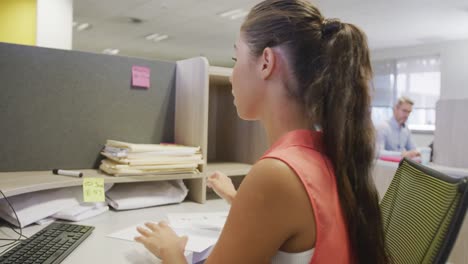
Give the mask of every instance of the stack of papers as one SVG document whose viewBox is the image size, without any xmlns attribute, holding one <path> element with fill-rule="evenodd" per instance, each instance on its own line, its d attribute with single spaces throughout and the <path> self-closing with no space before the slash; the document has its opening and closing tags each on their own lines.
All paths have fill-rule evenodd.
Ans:
<svg viewBox="0 0 468 264">
<path fill-rule="evenodd" d="M 24 227 L 34 223 L 38 223 L 47 222 L 51 219 L 62 219 L 70 221 L 80 221 L 100 214 L 105 212 L 109 209 L 106 202 L 98 203 L 83 203 L 83 191 L 81 186 L 71 187 L 45 190 L 17 195 L 8 198 L 10 204 L 8 204 L 5 199 L 0 199 L 0 218 L 1 218 L 18 227 Z M 10 205 L 15 209 L 14 213 L 10 207 Z M 107 185 L 105 187 L 107 190 L 111 185 Z"/>
<path fill-rule="evenodd" d="M 106 193 L 106 200 L 110 206 L 117 210 L 125 210 L 141 208 L 182 202 L 187 195 L 188 191 L 182 180 L 173 180 L 171 181 L 142 182 L 118 184 L 114 184 L 113 188 Z"/>
<path fill-rule="evenodd" d="M 200 149 L 200 147 L 193 147 L 171 144 L 136 144 L 113 140 L 107 140 L 106 144 L 101 154 L 107 158 L 101 162 L 100 169 L 110 175 L 119 176 L 157 174 L 188 173 L 198 172 L 197 167 L 204 162 Z"/>
<path fill-rule="evenodd" d="M 103 213 L 109 210 L 109 208 L 106 202 L 98 202 L 96 203 L 82 203 L 78 205 L 71 207 L 65 209 L 58 212 L 51 216 L 52 218 L 65 220 L 72 221 L 81 221 Z"/>
<path fill-rule="evenodd" d="M 0 217 L 12 224 L 19 227 L 24 227 L 50 216 L 62 210 L 72 207 L 77 206 L 82 196 L 80 187 L 70 187 L 64 188 L 46 190 L 23 194 L 10 197 L 8 199 L 15 211 L 14 213 L 5 199 L 0 199 Z"/>
</svg>

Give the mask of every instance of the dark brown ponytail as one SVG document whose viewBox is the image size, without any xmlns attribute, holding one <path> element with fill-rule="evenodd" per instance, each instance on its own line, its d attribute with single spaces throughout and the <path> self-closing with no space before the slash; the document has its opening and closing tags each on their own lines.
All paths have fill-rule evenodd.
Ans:
<svg viewBox="0 0 468 264">
<path fill-rule="evenodd" d="M 382 264 L 389 262 L 385 250 L 383 228 L 377 193 L 371 174 L 374 155 L 374 129 L 371 119 L 370 91 L 369 82 L 372 72 L 366 38 L 363 32 L 353 25 L 339 22 L 338 20 L 325 20 L 317 8 L 306 1 L 298 0 L 267 0 L 256 5 L 249 14 L 241 29 L 254 56 L 259 56 L 264 48 L 279 46 L 287 51 L 294 78 L 287 83 L 290 94 L 304 104 L 311 119 L 322 127 L 326 154 L 334 167 L 341 206 L 343 210 L 356 263 Z"/>
<path fill-rule="evenodd" d="M 322 69 L 305 94 L 308 104 L 314 106 L 310 109 L 318 118 L 323 130 L 326 153 L 334 166 L 336 175 L 341 204 L 348 222 L 349 235 L 360 263 L 387 263 L 386 258 L 381 216 L 378 201 L 378 195 L 371 174 L 371 168 L 374 156 L 374 128 L 372 124 L 370 112 L 370 91 L 368 83 L 372 75 L 365 35 L 357 28 L 350 24 L 344 24 L 335 20 L 335 24 L 340 23 L 341 27 L 335 27 L 336 31 L 323 36 L 323 42 L 321 63 Z M 325 28 L 331 24 L 324 23 Z M 320 95 L 315 94 L 320 91 Z M 320 101 L 315 100 L 320 97 Z"/>
</svg>

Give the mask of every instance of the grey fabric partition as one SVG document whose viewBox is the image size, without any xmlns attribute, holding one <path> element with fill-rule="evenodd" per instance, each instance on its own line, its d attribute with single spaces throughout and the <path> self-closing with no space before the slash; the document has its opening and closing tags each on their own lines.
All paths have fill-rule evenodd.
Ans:
<svg viewBox="0 0 468 264">
<path fill-rule="evenodd" d="M 437 103 L 436 112 L 436 127 L 434 139 L 434 162 L 437 164 L 454 167 L 464 168 L 468 168 L 468 98 L 464 99 L 441 100 Z"/>
<path fill-rule="evenodd" d="M 176 62 L 155 61 L 126 57 L 42 48 L 0 43 L 0 172 L 11 171 L 46 170 L 57 168 L 69 169 L 78 168 L 96 168 L 100 159 L 99 152 L 107 139 L 112 139 L 140 143 L 172 142 L 174 137 L 175 82 Z M 133 65 L 151 68 L 151 87 L 147 89 L 131 87 L 131 69 Z"/>
</svg>

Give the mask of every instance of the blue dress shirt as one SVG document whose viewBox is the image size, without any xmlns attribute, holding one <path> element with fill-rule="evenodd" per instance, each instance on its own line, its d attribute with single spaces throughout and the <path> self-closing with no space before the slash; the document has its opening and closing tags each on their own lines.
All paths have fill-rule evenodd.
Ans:
<svg viewBox="0 0 468 264">
<path fill-rule="evenodd" d="M 385 152 L 389 151 L 394 152 L 399 152 L 408 151 L 416 149 L 416 147 L 411 139 L 411 133 L 406 124 L 400 125 L 393 116 L 390 120 L 384 122 L 377 127 L 377 138 L 378 148 L 381 152 Z"/>
</svg>

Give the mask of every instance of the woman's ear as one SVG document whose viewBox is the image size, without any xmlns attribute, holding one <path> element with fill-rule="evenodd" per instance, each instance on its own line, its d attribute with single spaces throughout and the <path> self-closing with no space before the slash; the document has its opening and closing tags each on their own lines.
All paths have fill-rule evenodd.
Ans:
<svg viewBox="0 0 468 264">
<path fill-rule="evenodd" d="M 267 79 L 272 75 L 273 71 L 276 66 L 276 56 L 275 52 L 270 48 L 268 47 L 264 49 L 259 61 L 260 70 L 262 79 L 266 80 Z"/>
</svg>

